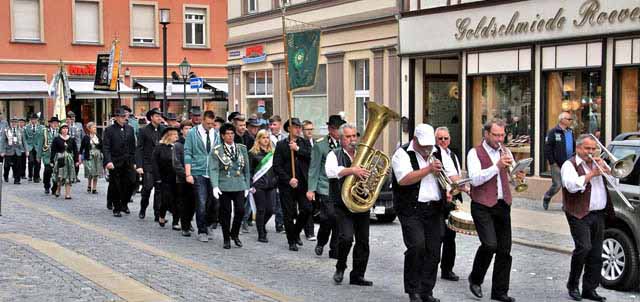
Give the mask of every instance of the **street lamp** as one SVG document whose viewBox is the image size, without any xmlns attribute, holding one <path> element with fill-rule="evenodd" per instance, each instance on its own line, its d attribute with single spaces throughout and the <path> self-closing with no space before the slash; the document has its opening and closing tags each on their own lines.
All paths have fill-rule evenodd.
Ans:
<svg viewBox="0 0 640 302">
<path fill-rule="evenodd" d="M 170 22 L 170 9 L 166 8 L 160 8 L 160 23 L 163 29 L 163 99 L 161 105 L 161 110 L 163 113 L 166 112 L 167 100 L 167 92 L 166 94 L 167 86 L 167 26 Z"/>
<path fill-rule="evenodd" d="M 186 88 L 187 80 L 189 76 L 191 70 L 191 66 L 185 57 L 181 63 L 180 62 L 179 67 L 180 73 L 183 79 L 183 86 L 184 90 L 183 99 L 183 108 L 184 108 L 183 112 L 183 116 L 187 111 L 186 92 Z"/>
</svg>

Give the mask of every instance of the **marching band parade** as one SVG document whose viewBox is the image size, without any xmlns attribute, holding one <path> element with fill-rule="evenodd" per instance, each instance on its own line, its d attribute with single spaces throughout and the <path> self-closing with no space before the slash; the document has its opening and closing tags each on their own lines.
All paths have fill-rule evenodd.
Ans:
<svg viewBox="0 0 640 302">
<path fill-rule="evenodd" d="M 111 224 L 136 223 L 136 235 L 145 236 L 153 232 L 185 244 L 186 258 L 131 239 L 126 243 L 163 256 L 148 261 L 175 260 L 229 283 L 284 302 L 289 300 L 221 271 L 210 270 L 193 259 L 195 249 L 206 249 L 219 263 L 242 271 L 237 262 L 225 263 L 225 254 L 239 257 L 277 272 L 280 259 L 294 259 L 301 268 L 320 267 L 323 288 L 310 290 L 317 300 L 326 300 L 321 293 L 350 288 L 375 300 L 388 282 L 371 272 L 373 268 L 387 273 L 388 267 L 378 267 L 373 255 L 381 240 L 397 240 L 397 244 L 381 252 L 396 256 L 396 275 L 384 276 L 401 284 L 393 296 L 402 301 L 431 302 L 460 300 L 442 295 L 439 287 L 454 285 L 465 301 L 606 301 L 611 289 L 638 289 L 640 222 L 633 221 L 640 193 L 630 192 L 637 184 L 640 159 L 633 148 L 640 135 L 640 71 L 624 69 L 640 66 L 640 39 L 636 28 L 615 29 L 616 37 L 606 36 L 614 25 L 640 19 L 640 6 L 630 9 L 600 0 L 459 1 L 326 1 L 342 7 L 340 15 L 372 4 L 379 5 L 383 25 L 400 24 L 393 36 L 349 44 L 332 33 L 358 27 L 338 16 L 322 26 L 293 19 L 315 9 L 328 9 L 320 1 L 270 1 L 244 0 L 227 8 L 237 14 L 224 25 L 233 28 L 278 15 L 264 45 L 253 45 L 253 29 L 229 30 L 227 44 L 227 65 L 200 60 L 192 66 L 200 69 L 221 67 L 226 93 L 192 70 L 186 57 L 168 77 L 165 43 L 162 82 L 151 82 L 145 69 L 134 82 L 130 70 L 157 66 L 140 57 L 123 59 L 122 49 L 159 47 L 155 41 L 133 35 L 128 46 L 116 34 L 108 52 L 100 52 L 88 90 L 106 97 L 97 111 L 97 100 L 83 101 L 77 75 L 69 78 L 62 58 L 46 91 L 52 102 L 17 109 L 0 101 L 0 115 L 9 112 L 8 123 L 0 118 L 0 219 L 3 192 L 39 194 L 52 204 L 74 207 L 98 199 L 105 213 L 98 218 Z M 518 248 L 524 246 L 558 252 L 568 265 L 537 259 L 563 271 L 561 294 L 543 299 L 526 294 L 514 284 L 521 267 L 530 265 Z M 553 245 L 537 245 L 516 235 L 522 208 L 533 207 L 524 198 L 536 199 L 538 214 L 527 219 L 551 225 L 540 213 L 557 212 L 573 245 L 571 250 Z M 210 50 L 208 1 L 202 0 L 179 17 L 185 39 L 181 51 Z M 171 23 L 166 11 L 156 13 L 157 5 L 132 0 L 131 11 L 152 8 L 153 22 L 160 18 L 167 41 L 166 26 Z M 12 0 L 11 27 L 33 4 L 43 6 L 42 1 Z M 568 27 L 588 40 L 557 41 L 567 35 L 539 38 L 544 32 L 561 32 Z M 395 237 L 379 239 L 377 226 L 389 212 Z M 76 267 L 96 265 L 82 250 L 73 255 Z M 443 31 L 442 22 L 458 31 L 426 38 L 424 28 Z M 495 17 L 483 8 L 502 6 L 519 10 Z M 87 10 L 86 4 L 99 3 L 101 19 L 103 1 L 74 0 L 74 10 Z M 532 13 L 537 2 L 555 12 L 555 17 Z M 219 292 L 214 301 L 245 301 Z M 510 39 L 493 51 L 489 39 Z M 100 42 L 73 41 L 83 45 L 104 46 L 100 29 Z M 352 52 L 349 47 L 373 41 L 366 49 Z M 131 31 L 145 26 L 131 16 Z M 58 247 L 30 242 L 39 251 Z M 4 256 L 0 244 L 0 263 L 21 257 Z M 0 243 L 13 238 L 0 228 Z M 262 12 L 257 5 L 269 4 L 273 13 Z M 107 237 L 108 230 L 95 226 L 91 229 Z M 89 29 L 75 25 L 73 36 Z M 267 248 L 277 251 L 277 257 L 263 253 Z M 0 98 L 5 80 L 0 71 Z M 250 276 L 264 283 L 259 271 Z M 0 290 L 7 276 L 0 271 Z M 586 35 L 587 23 L 597 35 Z M 268 59 L 274 70 L 262 70 Z M 298 279 L 300 288 L 313 281 Z M 82 272 L 99 280 L 101 274 Z M 339 293 L 342 302 L 354 299 Z M 35 46 L 45 41 L 26 39 Z M 625 280 L 614 285 L 614 275 Z M 56 218 L 73 220 L 59 213 Z"/>
</svg>

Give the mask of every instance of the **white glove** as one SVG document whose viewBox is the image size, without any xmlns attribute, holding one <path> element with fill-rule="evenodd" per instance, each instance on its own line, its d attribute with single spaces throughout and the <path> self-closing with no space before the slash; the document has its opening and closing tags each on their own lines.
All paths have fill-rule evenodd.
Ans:
<svg viewBox="0 0 640 302">
<path fill-rule="evenodd" d="M 219 198 L 222 193 L 218 187 L 214 187 L 216 188 L 213 188 L 213 194 L 214 198 L 219 199 Z"/>
<path fill-rule="evenodd" d="M 251 190 L 244 190 L 244 197 L 246 198 L 248 195 L 250 191 Z"/>
</svg>

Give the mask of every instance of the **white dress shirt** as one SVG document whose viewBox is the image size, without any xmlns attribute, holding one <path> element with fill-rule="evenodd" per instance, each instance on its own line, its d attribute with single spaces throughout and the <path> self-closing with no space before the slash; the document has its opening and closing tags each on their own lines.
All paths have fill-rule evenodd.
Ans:
<svg viewBox="0 0 640 302">
<path fill-rule="evenodd" d="M 457 158 L 454 158 L 450 149 L 446 148 L 440 147 L 441 152 L 442 160 L 443 167 L 446 172 L 446 174 L 448 177 L 461 175 L 456 167 L 456 163 L 458 167 L 461 165 L 457 161 Z M 454 164 L 454 159 L 456 162 Z"/>
<path fill-rule="evenodd" d="M 198 125 L 197 127 L 198 131 L 199 134 L 203 144 L 205 146 L 205 150 L 206 150 L 207 132 L 207 131 L 202 125 Z M 212 127 L 209 131 L 211 150 L 213 150 L 215 146 L 216 142 L 215 129 L 213 128 Z"/>
<path fill-rule="evenodd" d="M 325 172 L 328 178 L 331 179 L 338 179 L 342 178 L 339 174 L 343 170 L 348 167 L 341 166 L 340 167 L 338 162 L 337 157 L 333 151 L 332 151 L 328 153 L 325 163 Z M 352 157 L 350 156 L 348 152 L 344 152 L 344 148 L 342 151 L 349 157 L 350 161 L 353 161 Z"/>
<path fill-rule="evenodd" d="M 475 148 L 472 148 L 467 155 L 467 163 L 469 178 L 471 178 L 471 184 L 476 187 L 482 185 L 495 176 L 499 174 L 499 170 L 496 164 L 498 163 L 501 157 L 499 150 L 493 148 L 483 141 L 482 146 L 488 154 L 493 164 L 493 165 L 485 169 L 481 169 L 481 164 L 477 154 Z M 497 180 L 497 191 L 498 199 L 503 199 L 503 193 L 502 188 L 501 179 L 498 175 Z"/>
<path fill-rule="evenodd" d="M 563 164 L 561 168 L 561 175 L 563 187 L 564 187 L 571 193 L 585 192 L 584 191 L 587 185 L 585 175 L 579 176 L 571 161 L 567 160 Z M 607 193 L 604 182 L 603 176 L 592 177 L 590 181 L 591 185 L 590 203 L 589 208 L 590 211 L 601 210 L 605 208 L 607 199 Z M 576 163 L 578 166 L 582 166 L 587 175 L 592 169 L 578 156 L 576 156 Z M 594 164 L 593 168 L 597 169 Z"/>
<path fill-rule="evenodd" d="M 429 164 L 419 153 L 414 150 L 413 145 L 413 139 L 409 144 L 407 151 L 406 151 L 402 148 L 397 149 L 392 158 L 392 166 L 394 175 L 399 182 L 410 173 L 414 171 L 409 154 L 406 152 L 409 151 L 413 151 L 415 152 L 418 163 L 420 169 L 427 167 Z M 421 179 L 418 197 L 418 202 L 426 202 L 441 200 L 440 187 L 433 173 L 431 173 Z"/>
</svg>

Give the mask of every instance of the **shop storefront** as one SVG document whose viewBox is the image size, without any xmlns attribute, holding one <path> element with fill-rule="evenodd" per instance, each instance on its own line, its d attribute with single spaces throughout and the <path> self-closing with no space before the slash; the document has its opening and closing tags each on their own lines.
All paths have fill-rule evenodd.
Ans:
<svg viewBox="0 0 640 302">
<path fill-rule="evenodd" d="M 101 131 L 110 125 L 111 116 L 114 109 L 123 104 L 123 100 L 132 96 L 136 92 L 123 83 L 119 83 L 119 91 L 108 91 L 94 90 L 94 81 L 87 78 L 72 78 L 69 82 L 71 96 L 67 110 L 75 111 L 77 121 L 81 122 L 85 125 L 90 122 L 96 123 L 97 127 Z"/>
<path fill-rule="evenodd" d="M 28 118 L 31 114 L 44 112 L 44 108 L 45 100 L 48 96 L 48 86 L 43 77 L 23 76 L 0 77 L 0 121 L 7 121 L 12 117 L 17 117 Z"/>
<path fill-rule="evenodd" d="M 640 60 L 640 32 L 637 25 L 640 21 L 640 4 L 631 0 L 609 1 L 587 0 L 540 0 L 506 2 L 500 5 L 494 2 L 461 4 L 451 8 L 428 9 L 404 13 L 400 21 L 400 48 L 402 60 L 403 116 L 408 116 L 410 131 L 418 123 L 425 122 L 450 128 L 454 140 L 452 146 L 460 148 L 461 156 L 482 140 L 482 126 L 488 119 L 501 118 L 507 122 L 505 146 L 510 149 L 517 159 L 531 157 L 535 160 L 530 172 L 535 175 L 545 175 L 548 170 L 543 152 L 545 133 L 557 124 L 559 114 L 564 111 L 571 113 L 573 120 L 573 128 L 576 133 L 592 133 L 606 143 L 619 133 L 639 130 Z M 423 28 L 431 28 L 432 35 L 425 39 Z"/>
</svg>

